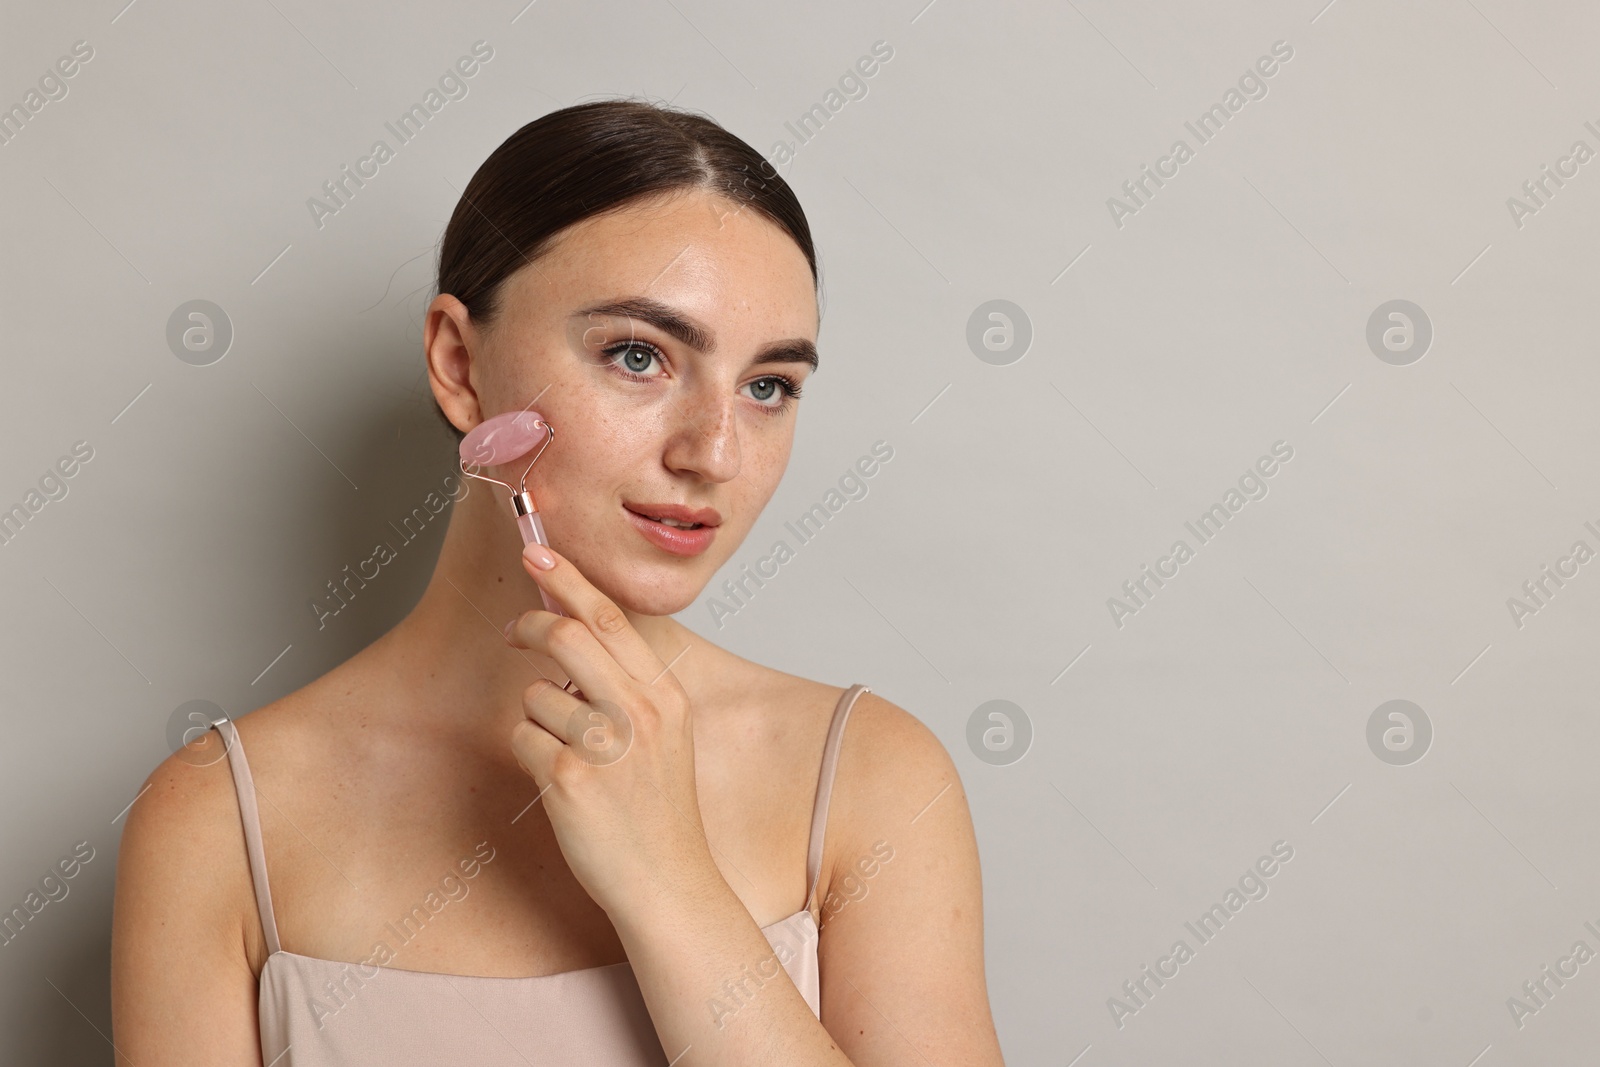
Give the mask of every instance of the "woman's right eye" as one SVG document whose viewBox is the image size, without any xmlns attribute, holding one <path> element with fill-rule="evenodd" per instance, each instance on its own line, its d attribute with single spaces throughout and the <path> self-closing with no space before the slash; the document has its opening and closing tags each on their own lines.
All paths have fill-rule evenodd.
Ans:
<svg viewBox="0 0 1600 1067">
<path fill-rule="evenodd" d="M 626 376 L 638 380 L 650 380 L 658 376 L 639 373 L 649 367 L 651 362 L 660 359 L 661 353 L 655 346 L 640 340 L 628 341 L 601 349 L 610 359 L 608 363 Z"/>
</svg>

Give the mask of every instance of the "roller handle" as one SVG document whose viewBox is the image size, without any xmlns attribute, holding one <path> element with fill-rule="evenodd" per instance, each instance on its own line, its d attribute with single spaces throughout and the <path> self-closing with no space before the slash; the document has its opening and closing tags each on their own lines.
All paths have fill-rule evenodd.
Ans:
<svg viewBox="0 0 1600 1067">
<path fill-rule="evenodd" d="M 522 534 L 524 544 L 535 543 L 548 547 L 549 545 L 538 511 L 531 511 L 517 517 L 517 525 Z M 564 617 L 570 617 L 541 587 L 540 592 L 545 610 Z"/>
</svg>

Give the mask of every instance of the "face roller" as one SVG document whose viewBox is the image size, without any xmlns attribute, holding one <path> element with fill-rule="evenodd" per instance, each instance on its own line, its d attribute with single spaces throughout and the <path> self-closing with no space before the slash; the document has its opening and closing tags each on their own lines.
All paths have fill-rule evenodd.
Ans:
<svg viewBox="0 0 1600 1067">
<path fill-rule="evenodd" d="M 485 420 L 466 434 L 459 447 L 460 464 L 463 475 L 499 484 L 510 493 L 517 524 L 525 543 L 549 544 L 535 502 L 526 485 L 526 478 L 535 462 L 553 439 L 554 430 L 537 411 L 519 410 L 498 415 Z M 538 446 L 538 450 L 523 472 L 517 489 L 502 481 L 467 470 L 467 465 L 496 466 L 517 460 Z M 566 617 L 567 613 L 541 588 L 540 593 L 545 610 Z M 581 695 L 569 680 L 563 688 L 575 695 Z"/>
</svg>

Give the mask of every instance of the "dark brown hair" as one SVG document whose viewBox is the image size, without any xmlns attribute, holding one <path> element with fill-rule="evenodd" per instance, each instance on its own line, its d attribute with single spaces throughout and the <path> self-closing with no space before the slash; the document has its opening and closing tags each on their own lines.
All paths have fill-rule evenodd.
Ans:
<svg viewBox="0 0 1600 1067">
<path fill-rule="evenodd" d="M 500 311 L 504 280 L 548 250 L 555 236 L 571 225 L 636 200 L 682 190 L 705 189 L 754 210 L 784 230 L 805 254 L 816 285 L 819 280 L 814 246 L 805 215 L 790 186 L 755 149 L 706 116 L 669 106 L 621 98 L 579 104 L 555 111 L 526 124 L 504 141 L 477 169 L 450 218 L 440 247 L 436 291 L 460 299 L 478 328 L 490 328 Z M 444 419 L 458 440 L 465 435 Z"/>
</svg>

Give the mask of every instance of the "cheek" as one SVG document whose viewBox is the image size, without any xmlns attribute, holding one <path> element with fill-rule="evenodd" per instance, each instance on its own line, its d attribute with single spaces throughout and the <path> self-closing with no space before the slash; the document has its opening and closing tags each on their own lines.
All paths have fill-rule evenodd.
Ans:
<svg viewBox="0 0 1600 1067">
<path fill-rule="evenodd" d="M 632 465 L 640 447 L 638 420 L 629 418 L 623 413 L 609 410 L 604 396 L 581 384 L 552 387 L 534 407 L 546 416 L 556 431 L 556 440 L 539 464 L 559 473 L 564 480 L 596 476 Z"/>
<path fill-rule="evenodd" d="M 785 445 L 781 448 L 756 449 L 746 448 L 740 477 L 720 487 L 736 517 L 734 525 L 743 534 L 752 528 L 775 494 L 785 472 L 789 456 L 789 447 Z"/>
<path fill-rule="evenodd" d="M 777 485 L 786 472 L 792 453 L 793 436 L 792 429 L 787 429 L 782 433 L 773 435 L 774 439 L 759 451 L 758 458 L 761 478 L 757 479 L 769 498 L 776 490 Z"/>
<path fill-rule="evenodd" d="M 616 455 L 590 441 L 562 457 L 560 462 L 549 465 L 542 474 L 542 483 L 550 504 L 582 513 L 598 510 L 609 498 L 611 486 L 617 484 Z"/>
<path fill-rule="evenodd" d="M 484 378 L 479 385 L 480 393 L 488 400 L 499 402 L 499 410 L 524 407 L 552 383 L 550 369 L 560 365 L 554 353 L 544 353 L 534 341 L 521 338 L 532 331 L 526 329 L 506 328 L 500 344 L 482 359 Z M 551 388 L 540 400 L 549 400 L 556 389 Z M 541 405 L 536 402 L 531 405 L 538 410 Z"/>
</svg>

